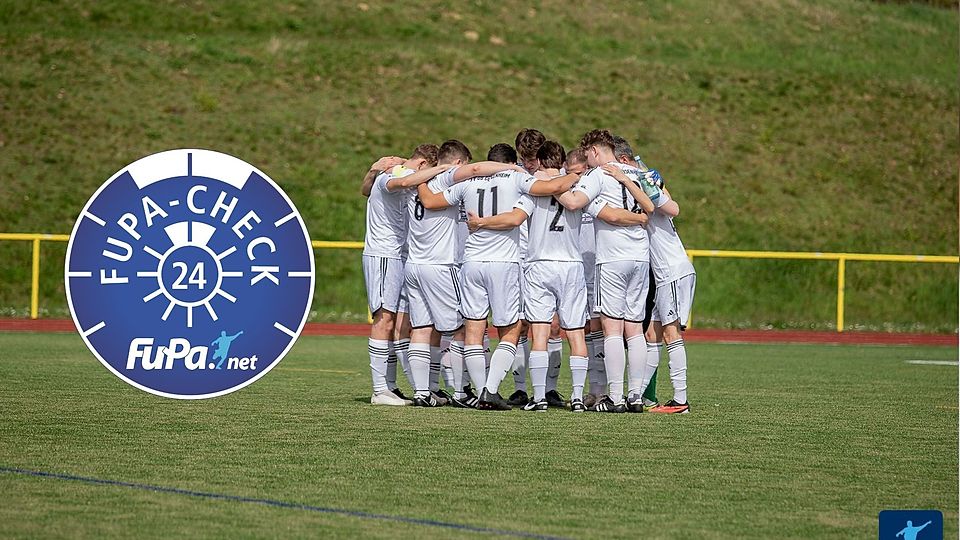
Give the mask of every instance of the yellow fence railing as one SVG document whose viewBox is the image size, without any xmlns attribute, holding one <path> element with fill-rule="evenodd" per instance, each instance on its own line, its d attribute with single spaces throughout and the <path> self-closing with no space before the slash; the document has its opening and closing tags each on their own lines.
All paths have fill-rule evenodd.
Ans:
<svg viewBox="0 0 960 540">
<path fill-rule="evenodd" d="M 759 251 L 734 251 L 691 249 L 686 251 L 690 260 L 699 257 L 755 259 L 781 259 L 837 261 L 837 289 L 836 326 L 838 333 L 844 330 L 844 302 L 846 265 L 847 261 L 960 264 L 959 256 L 879 254 Z M 61 234 L 21 233 L 0 233 L 0 240 L 21 241 L 32 242 L 31 302 L 30 313 L 31 319 L 37 319 L 39 310 L 40 248 L 41 241 L 67 242 L 70 236 Z M 363 243 L 347 241 L 312 241 L 313 249 L 363 249 Z"/>
</svg>

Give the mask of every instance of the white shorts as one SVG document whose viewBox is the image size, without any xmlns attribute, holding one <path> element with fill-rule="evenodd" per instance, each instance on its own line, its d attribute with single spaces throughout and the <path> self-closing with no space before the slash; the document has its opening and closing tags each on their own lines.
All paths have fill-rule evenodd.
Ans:
<svg viewBox="0 0 960 540">
<path fill-rule="evenodd" d="M 583 266 L 581 262 L 558 261 L 539 261 L 529 263 L 524 273 L 526 281 L 526 291 L 525 308 L 526 320 L 532 323 L 551 323 L 555 314 L 559 315 L 560 327 L 566 330 L 580 329 L 585 326 L 587 318 L 586 287 L 583 275 Z"/>
<path fill-rule="evenodd" d="M 522 260 L 521 259 L 520 268 L 520 306 L 519 310 L 521 319 L 525 319 L 525 312 L 527 293 L 528 295 L 526 278 L 525 274 L 529 264 Z"/>
<path fill-rule="evenodd" d="M 405 266 L 405 280 L 409 301 L 411 327 L 418 328 L 433 326 L 438 332 L 451 332 L 460 328 L 463 324 L 463 318 L 460 312 L 460 303 L 461 293 L 459 283 L 459 269 L 454 265 L 418 264 L 408 262 Z"/>
<path fill-rule="evenodd" d="M 397 313 L 409 313 L 409 305 L 408 290 L 406 284 L 404 283 L 401 288 L 398 304 Z"/>
<path fill-rule="evenodd" d="M 653 312 L 650 320 L 668 324 L 679 319 L 681 329 L 685 329 L 688 322 L 694 296 L 696 279 L 696 274 L 690 274 L 675 281 L 657 286 Z"/>
<path fill-rule="evenodd" d="M 471 262 L 463 263 L 461 271 L 461 288 L 462 292 L 461 311 L 465 318 L 475 320 L 485 320 L 490 312 L 494 326 L 501 327 L 508 326 L 518 321 L 520 317 L 520 263 L 506 262 Z"/>
<path fill-rule="evenodd" d="M 403 262 L 399 259 L 365 255 L 362 258 L 363 269 L 368 299 L 368 307 L 372 315 L 381 309 L 396 313 L 400 306 L 400 299 L 403 286 Z"/>
<path fill-rule="evenodd" d="M 645 315 L 645 307 L 649 284 L 649 263 L 645 261 L 616 261 L 612 262 L 597 264 L 595 287 L 596 310 L 606 316 L 631 322 L 642 323 Z"/>
</svg>

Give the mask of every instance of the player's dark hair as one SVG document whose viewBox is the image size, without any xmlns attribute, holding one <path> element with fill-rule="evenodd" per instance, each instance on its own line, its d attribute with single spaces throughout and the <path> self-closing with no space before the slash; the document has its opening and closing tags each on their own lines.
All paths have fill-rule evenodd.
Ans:
<svg viewBox="0 0 960 540">
<path fill-rule="evenodd" d="M 582 138 L 579 146 L 585 150 L 593 146 L 598 146 L 605 147 L 612 151 L 614 150 L 615 146 L 613 137 L 609 131 L 605 129 L 596 129 L 586 133 Z"/>
<path fill-rule="evenodd" d="M 411 156 L 411 159 L 423 158 L 426 162 L 427 166 L 432 167 L 437 165 L 437 159 L 439 151 L 439 146 L 432 144 L 422 144 L 417 146 Z"/>
<path fill-rule="evenodd" d="M 541 166 L 545 168 L 556 169 L 561 169 L 566 158 L 566 153 L 562 145 L 555 141 L 549 140 L 543 143 L 537 152 L 536 157 L 540 162 Z"/>
<path fill-rule="evenodd" d="M 497 162 L 511 164 L 517 164 L 517 153 L 512 146 L 506 143 L 497 143 L 490 148 L 487 155 L 487 160 Z"/>
<path fill-rule="evenodd" d="M 569 152 L 566 157 L 565 164 L 568 168 L 572 165 L 580 163 L 587 164 L 587 157 L 584 149 L 579 147 L 575 147 Z"/>
<path fill-rule="evenodd" d="M 627 157 L 631 160 L 633 160 L 635 153 L 630 144 L 622 137 L 618 135 L 611 135 L 614 143 L 614 149 L 613 149 L 615 157 L 619 157 L 623 156 Z"/>
<path fill-rule="evenodd" d="M 546 141 L 544 134 L 538 130 L 531 128 L 523 128 L 517 135 L 515 141 L 517 152 L 522 159 L 527 160 L 536 158 L 538 150 Z"/>
<path fill-rule="evenodd" d="M 437 162 L 443 164 L 449 164 L 459 159 L 466 163 L 472 160 L 472 154 L 466 145 L 460 141 L 455 139 L 451 139 L 443 142 L 440 146 L 437 157 Z"/>
</svg>

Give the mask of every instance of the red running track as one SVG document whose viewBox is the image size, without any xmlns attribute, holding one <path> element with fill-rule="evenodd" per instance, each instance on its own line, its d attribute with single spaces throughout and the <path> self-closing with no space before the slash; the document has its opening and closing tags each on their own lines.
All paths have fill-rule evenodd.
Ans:
<svg viewBox="0 0 960 540">
<path fill-rule="evenodd" d="M 845 332 L 841 333 L 826 331 L 699 329 L 690 329 L 684 333 L 685 341 L 725 343 L 810 343 L 835 344 L 913 345 L 958 346 L 958 334 L 949 334 L 892 333 L 876 332 Z M 0 318 L 0 332 L 76 332 L 73 321 L 64 319 L 24 319 Z M 365 324 L 307 323 L 302 335 L 369 336 L 369 326 Z M 493 329 L 492 336 L 497 333 Z"/>
</svg>

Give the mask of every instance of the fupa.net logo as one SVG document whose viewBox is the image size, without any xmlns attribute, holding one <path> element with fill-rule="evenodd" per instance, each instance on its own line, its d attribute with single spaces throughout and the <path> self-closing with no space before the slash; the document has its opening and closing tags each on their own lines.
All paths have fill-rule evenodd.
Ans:
<svg viewBox="0 0 960 540">
<path fill-rule="evenodd" d="M 280 361 L 296 341 L 309 313 L 314 283 L 313 251 L 303 220 L 286 194 L 263 172 L 235 157 L 207 150 L 183 149 L 163 152 L 139 159 L 109 178 L 90 199 L 77 219 L 68 245 L 65 274 L 67 298 L 75 324 L 89 349 L 115 375 L 137 388 L 166 397 L 197 399 L 219 396 L 241 388 L 259 379 Z"/>
</svg>

